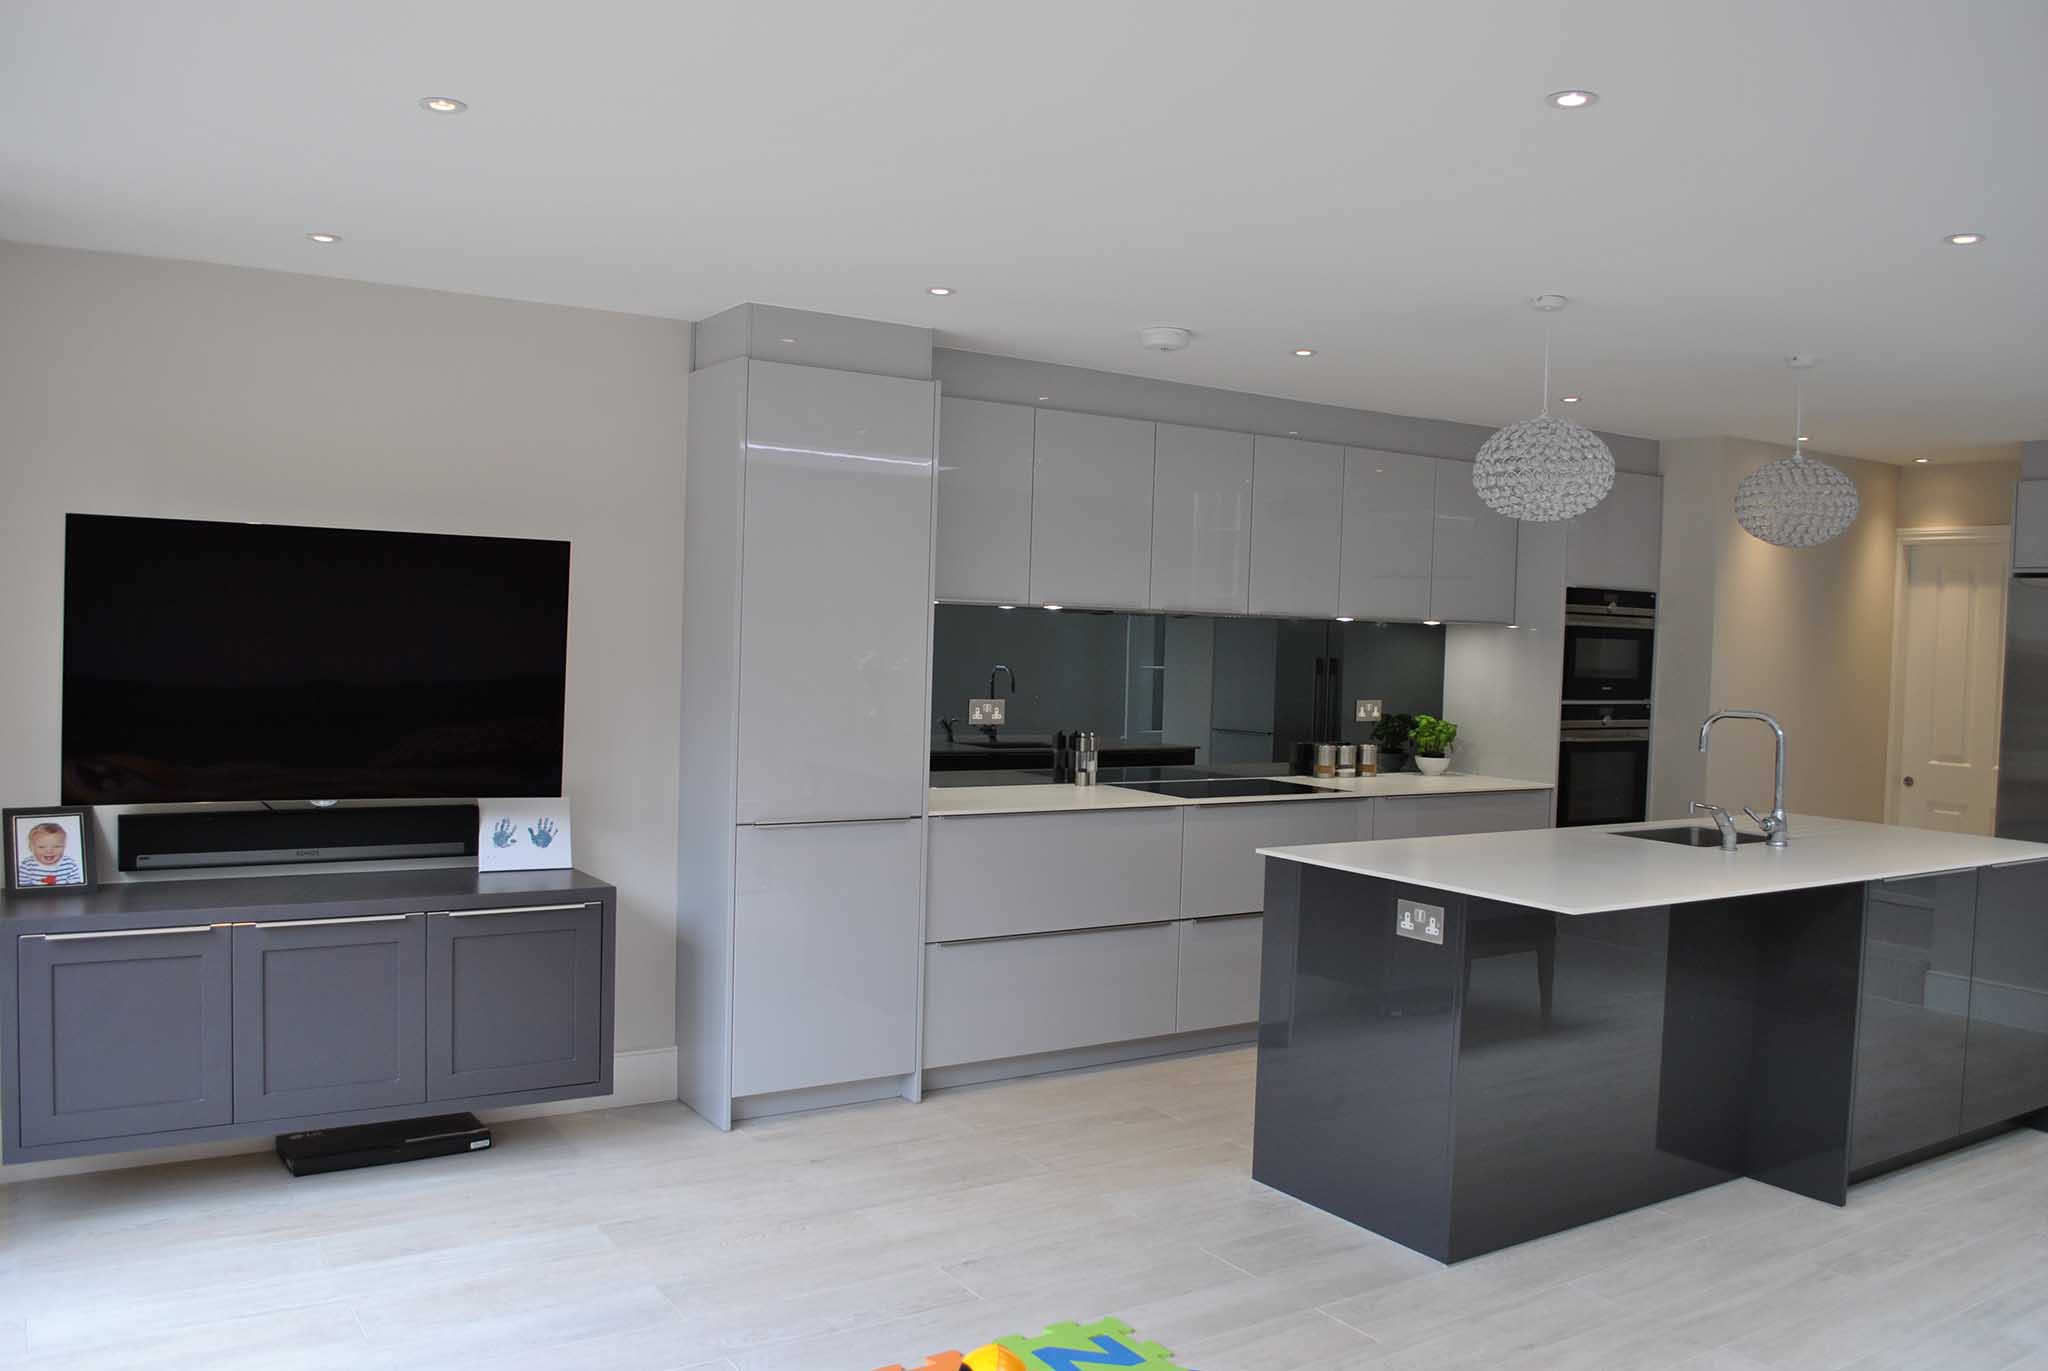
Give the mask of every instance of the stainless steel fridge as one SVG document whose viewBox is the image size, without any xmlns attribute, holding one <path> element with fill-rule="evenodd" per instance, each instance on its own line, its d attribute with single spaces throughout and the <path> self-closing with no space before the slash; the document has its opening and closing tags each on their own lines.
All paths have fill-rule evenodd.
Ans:
<svg viewBox="0 0 2048 1371">
<path fill-rule="evenodd" d="M 2048 573 L 2018 573 L 2012 578 L 2007 611 L 2007 636 L 1996 828 L 1999 837 L 2048 843 Z"/>
</svg>

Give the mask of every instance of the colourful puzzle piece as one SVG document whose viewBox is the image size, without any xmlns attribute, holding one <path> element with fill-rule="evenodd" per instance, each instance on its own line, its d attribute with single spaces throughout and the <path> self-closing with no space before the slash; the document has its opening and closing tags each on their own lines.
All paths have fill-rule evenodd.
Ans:
<svg viewBox="0 0 2048 1371">
<path fill-rule="evenodd" d="M 964 1361 L 963 1354 L 957 1351 L 947 1351 L 931 1354 L 919 1368 L 912 1368 L 911 1371 L 962 1371 Z M 878 1369 L 880 1371 L 907 1371 L 902 1365 L 898 1364 Z"/>
<path fill-rule="evenodd" d="M 1167 1349 L 1154 1342 L 1137 1340 L 1130 1326 L 1119 1319 L 1107 1318 L 1085 1325 L 1071 1322 L 1049 1325 L 1042 1334 L 1032 1338 L 1015 1336 L 999 1339 L 997 1344 L 1019 1357 L 1027 1371 L 1088 1371 L 1092 1368 L 1141 1368 L 1145 1371 L 1179 1371 Z"/>
</svg>

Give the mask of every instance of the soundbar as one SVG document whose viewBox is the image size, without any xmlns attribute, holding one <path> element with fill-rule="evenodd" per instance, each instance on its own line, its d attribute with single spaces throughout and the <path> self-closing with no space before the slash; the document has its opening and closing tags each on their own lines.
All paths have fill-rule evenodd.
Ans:
<svg viewBox="0 0 2048 1371">
<path fill-rule="evenodd" d="M 476 855 L 479 811 L 473 803 L 417 806 L 369 806 L 356 808 L 122 813 L 118 818 L 118 867 L 126 872 Z"/>
<path fill-rule="evenodd" d="M 490 1130 L 471 1113 L 457 1114 L 280 1135 L 274 1140 L 278 1157 L 290 1174 L 299 1177 L 485 1150 L 493 1144 Z"/>
</svg>

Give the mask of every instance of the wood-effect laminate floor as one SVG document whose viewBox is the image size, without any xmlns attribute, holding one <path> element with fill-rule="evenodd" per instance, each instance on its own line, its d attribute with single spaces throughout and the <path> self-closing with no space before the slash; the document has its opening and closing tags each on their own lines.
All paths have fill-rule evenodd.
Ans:
<svg viewBox="0 0 2048 1371">
<path fill-rule="evenodd" d="M 753 1124 L 723 1136 L 678 1106 L 653 1106 L 502 1124 L 492 1153 L 295 1181 L 260 1155 L 0 1186 L 0 1367 L 357 1371 L 429 1367 L 862 1371 L 1065 1319 L 1118 1314 L 1202 1371 L 1293 1371 L 1306 1367 L 1571 1370 L 2048 1371 L 2048 1135 L 2022 1131 L 1857 1188 L 1841 1210 L 1743 1180 L 1446 1269 L 1249 1180 L 1253 1052 L 1242 1049 L 941 1093 L 919 1106 L 891 1102 Z"/>
</svg>

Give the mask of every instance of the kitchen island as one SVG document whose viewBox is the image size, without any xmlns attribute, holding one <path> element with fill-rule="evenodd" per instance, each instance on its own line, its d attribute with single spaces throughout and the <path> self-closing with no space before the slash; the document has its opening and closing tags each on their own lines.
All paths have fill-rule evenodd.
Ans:
<svg viewBox="0 0 2048 1371">
<path fill-rule="evenodd" d="M 1699 847 L 1631 835 L 1692 824 L 1533 831 L 1266 848 L 1254 1178 L 1445 1262 L 1456 1261 L 1743 1176 L 1841 1205 L 1852 1181 L 1956 1146 L 2048 1110 L 2048 845 L 1823 819 L 1793 819 L 1789 846 Z"/>
</svg>

